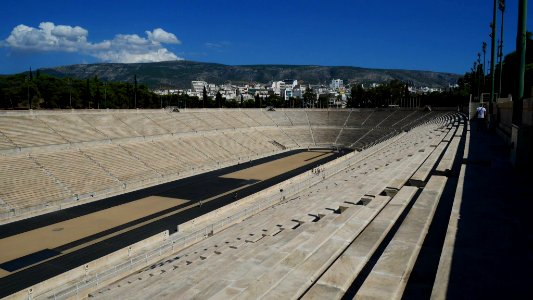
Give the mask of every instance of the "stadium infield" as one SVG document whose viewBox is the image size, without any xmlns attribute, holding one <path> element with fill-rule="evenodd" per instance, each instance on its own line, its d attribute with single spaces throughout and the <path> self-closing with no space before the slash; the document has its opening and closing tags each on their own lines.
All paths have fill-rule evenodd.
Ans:
<svg viewBox="0 0 533 300">
<path fill-rule="evenodd" d="M 190 220 L 311 169 L 316 166 L 327 162 L 341 155 L 330 150 L 317 149 L 313 150 L 295 150 L 213 171 L 103 200 L 0 226 L 0 246 L 3 250 L 0 254 L 0 298 L 86 263 L 165 230 L 175 233 L 177 225 Z"/>
</svg>

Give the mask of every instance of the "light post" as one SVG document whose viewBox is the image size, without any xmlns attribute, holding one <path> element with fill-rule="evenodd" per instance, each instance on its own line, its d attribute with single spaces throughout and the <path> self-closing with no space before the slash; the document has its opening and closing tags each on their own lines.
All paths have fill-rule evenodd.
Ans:
<svg viewBox="0 0 533 300">
<path fill-rule="evenodd" d="M 482 43 L 483 60 L 483 73 L 485 77 L 486 71 L 486 53 L 487 43 L 485 42 Z"/>
<path fill-rule="evenodd" d="M 479 70 L 477 61 L 475 61 L 472 68 L 474 76 L 474 80 L 476 88 L 476 94 L 478 98 L 479 101 L 482 102 L 482 100 L 480 97 L 480 88 L 481 82 L 479 74 Z"/>
<path fill-rule="evenodd" d="M 498 92 L 501 98 L 502 86 L 502 82 L 503 62 L 503 44 L 504 24 L 504 23 L 505 1 L 506 0 L 499 0 L 499 9 L 501 12 L 501 23 L 500 34 L 499 55 L 499 77 Z"/>
<path fill-rule="evenodd" d="M 518 17 L 518 29 L 516 43 L 516 55 L 518 66 L 518 71 L 515 76 L 517 83 L 517 89 L 513 98 L 513 106 L 512 127 L 511 140 L 514 146 L 511 155 L 511 160 L 516 167 L 521 167 L 522 162 L 527 162 L 531 155 L 527 151 L 527 135 L 523 134 L 522 123 L 522 115 L 523 105 L 525 70 L 527 33 L 526 29 L 527 13 L 527 0 L 519 0 Z"/>
<path fill-rule="evenodd" d="M 478 51 L 477 55 L 476 74 L 480 77 L 479 82 L 478 93 L 478 97 L 480 97 L 482 103 L 482 101 L 481 96 L 484 91 L 485 85 L 485 76 L 481 63 L 481 55 Z M 481 68 L 481 72 L 479 72 L 480 70 Z"/>
<path fill-rule="evenodd" d="M 494 77 L 496 54 L 496 32 L 497 4 L 497 0 L 493 0 L 493 17 L 492 21 L 490 25 L 491 29 L 491 57 L 490 68 L 491 76 L 490 74 L 491 82 L 491 90 L 489 106 L 489 113 L 490 127 L 493 123 L 493 113 L 494 115 L 493 109 L 495 89 L 495 75 Z"/>
<path fill-rule="evenodd" d="M 525 68 L 526 46 L 526 36 L 527 6 L 527 0 L 519 0 L 518 21 L 518 28 L 516 44 L 516 49 L 517 57 L 519 65 L 518 72 L 517 76 L 518 86 L 515 97 L 513 97 L 513 119 L 512 123 L 518 127 L 522 126 L 522 115 L 524 90 Z"/>
</svg>

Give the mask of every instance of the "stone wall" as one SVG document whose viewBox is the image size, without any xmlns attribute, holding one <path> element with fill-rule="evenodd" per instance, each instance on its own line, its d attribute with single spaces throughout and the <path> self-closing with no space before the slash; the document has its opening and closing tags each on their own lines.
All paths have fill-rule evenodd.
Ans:
<svg viewBox="0 0 533 300">
<path fill-rule="evenodd" d="M 512 124 L 513 106 L 513 102 L 507 98 L 497 100 L 498 101 L 496 109 L 498 124 L 497 131 L 500 136 L 508 142 L 512 149 L 511 160 L 515 166 L 521 169 L 527 169 L 533 166 L 533 160 L 531 156 L 533 152 L 533 99 L 527 99 L 523 100 L 522 124 L 519 128 Z"/>
</svg>

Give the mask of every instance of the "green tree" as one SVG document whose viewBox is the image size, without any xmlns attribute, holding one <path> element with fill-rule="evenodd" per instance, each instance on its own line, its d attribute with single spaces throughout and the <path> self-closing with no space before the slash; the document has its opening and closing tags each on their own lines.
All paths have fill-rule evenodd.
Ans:
<svg viewBox="0 0 533 300">
<path fill-rule="evenodd" d="M 303 95 L 303 99 L 304 99 L 303 105 L 307 107 L 312 107 L 316 101 L 317 97 L 312 88 L 309 85 L 309 88 L 307 88 Z"/>
<path fill-rule="evenodd" d="M 134 76 L 134 108 L 137 108 L 137 77 L 135 73 Z"/>
<path fill-rule="evenodd" d="M 351 108 L 358 107 L 363 107 L 365 92 L 365 91 L 362 85 L 359 84 L 357 85 L 352 86 L 351 91 L 351 96 L 348 102 L 347 106 Z"/>
<path fill-rule="evenodd" d="M 203 87 L 202 98 L 203 105 L 205 108 L 205 104 L 206 105 L 208 100 L 208 96 L 207 91 L 205 86 Z"/>
<path fill-rule="evenodd" d="M 91 106 L 92 101 L 92 97 L 90 81 L 87 77 L 86 82 L 86 86 L 83 95 L 82 94 L 83 100 L 83 104 L 82 102 L 83 108 L 90 108 Z"/>
<path fill-rule="evenodd" d="M 227 101 L 226 100 L 225 104 L 227 108 L 237 108 L 238 106 L 238 101 L 237 103 L 236 99 L 232 99 Z"/>
<path fill-rule="evenodd" d="M 96 75 L 94 79 L 96 88 L 94 99 L 95 97 L 96 107 L 99 108 L 100 108 L 101 100 L 102 100 L 102 96 L 100 88 L 100 83 L 97 76 Z"/>
<path fill-rule="evenodd" d="M 327 108 L 329 105 L 329 101 L 330 97 L 329 94 L 322 94 L 320 95 L 319 96 L 317 106 L 319 108 Z"/>
<path fill-rule="evenodd" d="M 244 101 L 244 104 L 243 104 L 245 108 L 254 108 L 255 106 L 255 100 L 247 99 L 249 100 Z"/>
<path fill-rule="evenodd" d="M 216 95 L 215 99 L 216 97 L 216 106 L 219 108 L 221 108 L 223 103 L 222 104 L 223 100 L 222 95 L 220 92 L 221 91 L 217 91 Z"/>
</svg>

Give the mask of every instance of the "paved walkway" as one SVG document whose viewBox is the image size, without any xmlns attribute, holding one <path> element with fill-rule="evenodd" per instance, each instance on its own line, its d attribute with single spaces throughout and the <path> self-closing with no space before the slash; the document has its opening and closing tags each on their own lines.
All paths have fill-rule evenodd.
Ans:
<svg viewBox="0 0 533 300">
<path fill-rule="evenodd" d="M 533 297 L 533 183 L 531 170 L 528 175 L 515 173 L 509 162 L 509 149 L 500 138 L 489 133 L 478 131 L 473 123 L 470 138 L 470 149 L 466 164 L 464 186 L 456 239 L 452 259 L 447 295 L 447 299 L 524 299 Z"/>
</svg>

